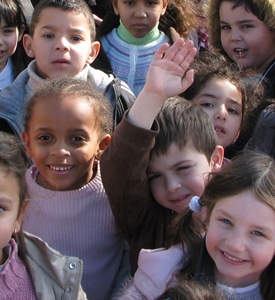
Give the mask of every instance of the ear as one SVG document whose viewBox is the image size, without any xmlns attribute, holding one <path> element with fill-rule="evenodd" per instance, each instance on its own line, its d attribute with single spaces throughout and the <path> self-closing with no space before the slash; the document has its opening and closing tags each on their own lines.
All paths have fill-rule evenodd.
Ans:
<svg viewBox="0 0 275 300">
<path fill-rule="evenodd" d="M 106 134 L 99 144 L 98 149 L 96 155 L 96 159 L 98 159 L 99 161 L 102 152 L 107 148 L 110 142 L 111 138 L 112 137 L 108 134 Z"/>
<path fill-rule="evenodd" d="M 17 233 L 20 231 L 21 225 L 23 218 L 24 215 L 28 204 L 27 200 L 26 202 L 25 200 L 19 212 L 18 217 L 15 223 L 14 231 Z"/>
<path fill-rule="evenodd" d="M 95 42 L 92 42 L 91 48 L 91 52 L 88 57 L 86 61 L 88 63 L 86 64 L 91 64 L 96 58 L 99 52 L 100 48 L 100 43 L 97 41 L 93 41 Z"/>
<path fill-rule="evenodd" d="M 163 16 L 165 14 L 169 1 L 164 0 L 163 3 L 163 7 L 161 15 Z"/>
<path fill-rule="evenodd" d="M 27 155 L 30 159 L 32 156 L 32 152 L 30 146 L 30 142 L 28 134 L 24 131 L 22 133 L 22 138 L 24 142 L 24 147 Z"/>
<path fill-rule="evenodd" d="M 21 41 L 21 40 L 23 36 L 23 34 L 25 30 L 25 25 L 22 25 L 22 26 L 19 32 L 18 38 L 18 42 Z"/>
<path fill-rule="evenodd" d="M 119 10 L 117 4 L 117 0 L 112 0 L 112 3 L 113 9 L 116 15 L 119 15 Z"/>
<path fill-rule="evenodd" d="M 34 58 L 35 56 L 35 55 L 32 48 L 32 37 L 28 34 L 24 34 L 23 39 L 23 44 L 25 51 L 29 57 Z"/>
<path fill-rule="evenodd" d="M 224 148 L 222 146 L 218 145 L 217 145 L 211 157 L 211 164 L 210 162 L 211 171 L 219 171 L 221 168 L 223 163 L 224 153 Z"/>
</svg>

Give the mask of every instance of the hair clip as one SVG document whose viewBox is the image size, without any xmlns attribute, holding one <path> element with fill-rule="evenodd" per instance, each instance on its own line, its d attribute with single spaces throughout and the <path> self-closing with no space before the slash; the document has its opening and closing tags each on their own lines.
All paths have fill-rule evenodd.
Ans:
<svg viewBox="0 0 275 300">
<path fill-rule="evenodd" d="M 200 212 L 202 208 L 200 202 L 199 203 L 200 197 L 196 196 L 193 196 L 189 204 L 189 209 L 194 212 Z"/>
</svg>

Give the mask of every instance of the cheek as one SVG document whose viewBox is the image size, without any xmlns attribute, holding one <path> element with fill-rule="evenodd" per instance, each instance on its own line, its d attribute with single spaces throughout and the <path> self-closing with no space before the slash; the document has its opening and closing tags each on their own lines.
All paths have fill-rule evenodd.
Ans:
<svg viewBox="0 0 275 300">
<path fill-rule="evenodd" d="M 149 185 L 151 193 L 155 200 L 159 203 L 163 202 L 162 201 L 163 189 L 160 183 L 156 182 L 152 183 L 149 184 Z"/>
</svg>

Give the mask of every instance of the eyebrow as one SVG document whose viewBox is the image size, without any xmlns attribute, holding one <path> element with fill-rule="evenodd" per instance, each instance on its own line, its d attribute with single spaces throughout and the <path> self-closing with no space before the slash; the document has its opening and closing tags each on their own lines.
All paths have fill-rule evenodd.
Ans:
<svg viewBox="0 0 275 300">
<path fill-rule="evenodd" d="M 169 169 L 173 169 L 183 164 L 194 162 L 191 160 L 181 160 L 181 161 L 174 163 L 176 164 L 171 165 Z M 149 174 L 159 172 L 156 170 L 150 170 L 150 167 L 148 167 L 147 170 L 147 175 Z"/>
<path fill-rule="evenodd" d="M 253 230 L 257 230 L 266 232 L 271 234 L 272 232 L 272 231 L 269 227 L 263 226 L 256 224 L 252 224 L 252 226 L 249 226 L 255 229 Z M 224 210 L 222 209 L 218 209 L 217 212 L 221 213 L 225 216 L 230 218 L 234 220 L 234 217 Z"/>
<path fill-rule="evenodd" d="M 58 30 L 58 27 L 57 27 L 50 25 L 46 25 L 42 27 L 41 26 L 40 30 Z M 85 29 L 83 29 L 85 28 L 81 29 L 78 27 L 73 28 L 75 27 L 71 28 L 69 28 L 69 31 L 77 32 L 81 33 L 85 32 Z"/>
<path fill-rule="evenodd" d="M 242 20 L 237 22 L 237 24 L 248 23 L 253 23 L 257 21 L 255 20 L 245 19 L 247 20 Z M 220 20 L 220 24 L 229 24 L 229 22 L 224 21 Z"/>
<path fill-rule="evenodd" d="M 213 98 L 217 100 L 219 99 L 219 97 L 213 94 L 207 93 L 202 93 L 204 94 L 200 94 L 199 97 L 199 98 L 202 97 L 206 97 Z M 241 103 L 238 102 L 238 101 L 231 98 L 227 98 L 228 100 L 234 104 L 240 105 L 241 107 Z"/>
</svg>

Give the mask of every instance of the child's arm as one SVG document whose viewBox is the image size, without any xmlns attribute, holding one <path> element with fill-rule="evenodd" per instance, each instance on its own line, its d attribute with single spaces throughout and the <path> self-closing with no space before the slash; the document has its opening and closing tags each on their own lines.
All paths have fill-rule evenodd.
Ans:
<svg viewBox="0 0 275 300">
<path fill-rule="evenodd" d="M 164 44 L 156 51 L 147 74 L 146 84 L 135 101 L 127 117 L 130 122 L 134 125 L 146 129 L 150 129 L 155 118 L 158 113 L 160 108 L 166 99 L 179 94 L 186 90 L 193 82 L 193 70 L 188 70 L 189 66 L 193 59 L 196 53 L 196 50 L 193 46 L 193 42 L 189 40 L 186 44 L 183 39 L 180 39 L 169 48 L 169 44 Z"/>
</svg>

